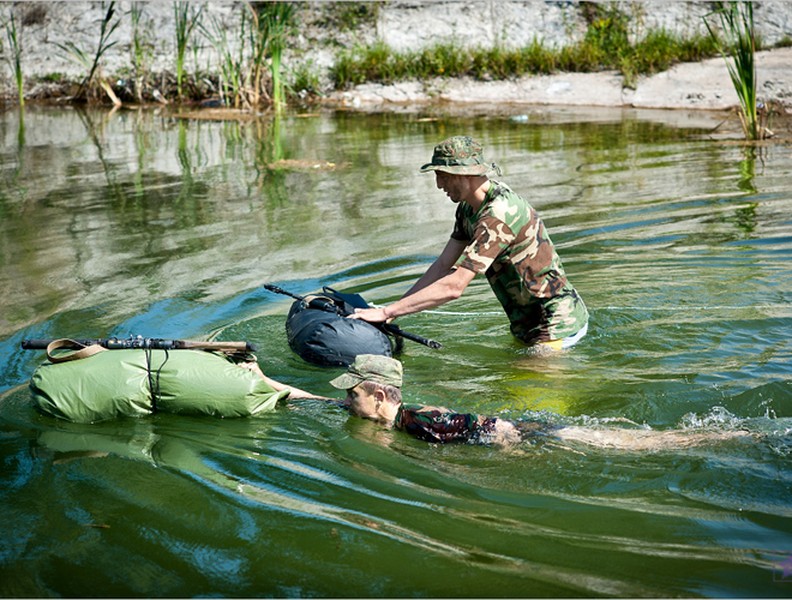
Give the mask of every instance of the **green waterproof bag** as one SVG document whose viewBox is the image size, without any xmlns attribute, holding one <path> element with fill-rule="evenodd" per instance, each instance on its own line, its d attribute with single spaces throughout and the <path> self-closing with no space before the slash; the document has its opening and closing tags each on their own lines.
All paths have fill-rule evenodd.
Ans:
<svg viewBox="0 0 792 600">
<path fill-rule="evenodd" d="M 200 350 L 161 350 L 127 349 L 101 351 L 89 357 L 61 362 L 45 362 L 37 368 L 30 381 L 30 388 L 38 408 L 47 414 L 74 422 L 86 423 L 102 421 L 128 416 L 144 416 L 157 411 L 190 415 L 208 415 L 220 417 L 234 417 L 251 416 L 272 410 L 278 401 L 289 393 L 276 391 L 257 375 L 224 355 Z"/>
</svg>

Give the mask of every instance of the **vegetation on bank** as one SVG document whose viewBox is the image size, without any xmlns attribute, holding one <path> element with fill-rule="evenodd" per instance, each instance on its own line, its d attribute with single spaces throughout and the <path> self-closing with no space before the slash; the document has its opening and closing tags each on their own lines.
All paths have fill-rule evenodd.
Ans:
<svg viewBox="0 0 792 600">
<path fill-rule="evenodd" d="M 340 52 L 332 72 L 334 87 L 343 88 L 366 82 L 392 83 L 410 79 L 426 79 L 436 77 L 470 77 L 480 80 L 504 79 L 532 74 L 549 74 L 557 72 L 592 72 L 616 69 L 623 75 L 626 87 L 633 87 L 638 76 L 660 72 L 679 62 L 693 62 L 718 55 L 720 46 L 713 35 L 702 35 L 686 39 L 663 30 L 651 31 L 641 40 L 632 43 L 629 30 L 630 18 L 613 5 L 588 3 L 587 17 L 588 27 L 584 38 L 576 44 L 558 49 L 548 47 L 538 40 L 523 48 L 466 48 L 461 45 L 441 44 L 414 52 L 395 53 L 382 43 L 357 47 Z"/>
<path fill-rule="evenodd" d="M 114 1 L 102 3 L 103 18 L 98 21 L 97 39 L 93 48 L 83 48 L 70 41 L 56 45 L 62 54 L 86 72 L 79 82 L 64 81 L 55 74 L 50 78 L 66 88 L 72 101 L 99 102 L 109 97 L 114 103 L 155 101 L 180 103 L 214 99 L 217 104 L 239 108 L 270 106 L 279 109 L 288 102 L 309 101 L 322 96 L 322 74 L 308 61 L 284 66 L 282 57 L 299 25 L 301 10 L 308 3 L 288 2 L 243 2 L 236 29 L 232 30 L 204 11 L 205 4 L 172 1 L 175 26 L 175 74 L 153 74 L 149 69 L 153 54 L 152 38 L 144 24 L 145 2 L 132 2 L 129 12 L 118 12 Z M 331 88 L 342 89 L 365 82 L 393 83 L 405 80 L 424 80 L 439 77 L 470 77 L 480 80 L 506 79 L 531 74 L 617 70 L 623 75 L 626 87 L 634 86 L 639 76 L 664 71 L 675 64 L 722 55 L 729 61 L 729 71 L 740 98 L 746 136 L 756 139 L 765 132 L 761 110 L 757 113 L 753 54 L 761 46 L 754 33 L 751 2 L 713 2 L 714 12 L 704 19 L 709 33 L 686 38 L 662 30 L 650 31 L 637 41 L 629 30 L 633 21 L 616 3 L 581 2 L 579 6 L 587 22 L 586 34 L 580 42 L 563 48 L 550 48 L 537 40 L 523 48 L 472 48 L 457 44 L 443 43 L 413 52 L 395 52 L 382 42 L 339 49 L 329 75 Z M 326 28 L 352 31 L 375 21 L 381 2 L 328 2 Z M 7 45 L 2 49 L 14 73 L 20 105 L 24 103 L 23 43 L 25 22 L 15 18 L 13 4 L 0 20 L 5 30 Z M 102 72 L 103 57 L 120 40 L 112 39 L 122 19 L 131 19 L 131 66 L 110 81 Z M 188 73 L 184 67 L 190 48 L 195 49 L 197 35 L 214 49 L 219 66 L 216 73 Z M 707 19 L 714 16 L 720 19 L 719 29 Z"/>
<path fill-rule="evenodd" d="M 719 18 L 726 40 L 721 42 L 707 19 L 705 21 L 710 35 L 718 44 L 718 49 L 726 60 L 728 71 L 740 103 L 740 119 L 746 139 L 757 140 L 772 136 L 772 132 L 768 128 L 769 111 L 765 105 L 759 103 L 757 99 L 757 82 L 755 56 L 757 45 L 753 16 L 753 5 L 749 2 L 718 2 L 714 14 Z"/>
</svg>

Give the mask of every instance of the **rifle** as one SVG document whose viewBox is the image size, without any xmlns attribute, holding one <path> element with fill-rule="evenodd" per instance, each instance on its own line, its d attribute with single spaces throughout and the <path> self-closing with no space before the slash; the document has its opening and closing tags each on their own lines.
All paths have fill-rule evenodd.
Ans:
<svg viewBox="0 0 792 600">
<path fill-rule="evenodd" d="M 100 339 L 27 339 L 21 341 L 21 348 L 28 350 L 43 350 L 48 348 L 51 344 L 56 343 L 58 348 L 78 350 L 90 346 L 97 345 L 109 350 L 128 349 L 148 349 L 171 350 L 194 349 L 243 352 L 256 352 L 255 346 L 247 342 L 205 341 L 198 341 L 152 338 L 144 338 L 140 336 L 131 336 L 126 339 L 119 339 L 115 337 Z"/>
<path fill-rule="evenodd" d="M 300 296 L 277 286 L 264 283 L 263 287 L 269 291 L 288 296 L 302 302 L 308 302 L 309 306 L 329 312 L 333 312 L 343 317 L 353 314 L 355 308 L 365 308 L 370 307 L 360 295 L 342 294 L 328 287 L 324 288 L 329 295 L 339 298 L 341 304 L 332 300 L 319 297 L 312 300 L 304 296 Z M 382 323 L 369 323 L 373 326 L 381 330 L 387 334 L 411 340 L 434 349 L 442 348 L 442 343 L 414 334 L 405 331 L 396 325 L 384 322 Z M 346 306 L 352 307 L 350 311 Z"/>
</svg>

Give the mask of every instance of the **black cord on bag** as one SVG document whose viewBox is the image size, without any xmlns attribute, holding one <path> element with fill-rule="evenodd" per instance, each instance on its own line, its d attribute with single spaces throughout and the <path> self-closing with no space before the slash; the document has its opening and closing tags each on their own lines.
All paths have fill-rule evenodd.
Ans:
<svg viewBox="0 0 792 600">
<path fill-rule="evenodd" d="M 153 355 L 153 350 L 150 348 L 145 348 L 144 350 L 146 361 L 147 376 L 152 402 L 152 412 L 157 412 L 157 406 L 158 402 L 161 398 L 160 387 L 160 375 L 162 370 L 169 358 L 169 354 L 167 349 L 164 350 L 164 359 L 161 365 L 154 371 L 152 371 L 151 363 Z"/>
</svg>

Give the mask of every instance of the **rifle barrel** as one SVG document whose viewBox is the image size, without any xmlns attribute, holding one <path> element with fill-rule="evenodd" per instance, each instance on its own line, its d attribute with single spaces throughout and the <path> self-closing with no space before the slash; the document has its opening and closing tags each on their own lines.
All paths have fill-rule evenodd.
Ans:
<svg viewBox="0 0 792 600">
<path fill-rule="evenodd" d="M 263 287 L 269 291 L 283 295 L 289 296 L 297 300 L 302 300 L 305 298 L 298 295 L 271 284 L 263 284 Z"/>
<path fill-rule="evenodd" d="M 139 338 L 119 339 L 114 338 L 98 339 L 27 339 L 21 341 L 21 348 L 27 350 L 45 350 L 54 342 L 59 342 L 59 348 L 78 349 L 94 345 L 99 345 L 109 350 L 142 348 L 147 349 L 193 349 L 216 350 L 229 350 L 249 352 L 256 352 L 255 345 L 242 341 L 204 341 L 170 340 L 155 338 Z"/>
<path fill-rule="evenodd" d="M 403 337 L 410 340 L 427 346 L 433 349 L 439 349 L 443 347 L 441 343 L 431 339 L 425 338 L 416 334 L 406 332 L 397 326 L 389 323 L 383 323 L 382 328 L 391 334 Z"/>
</svg>

